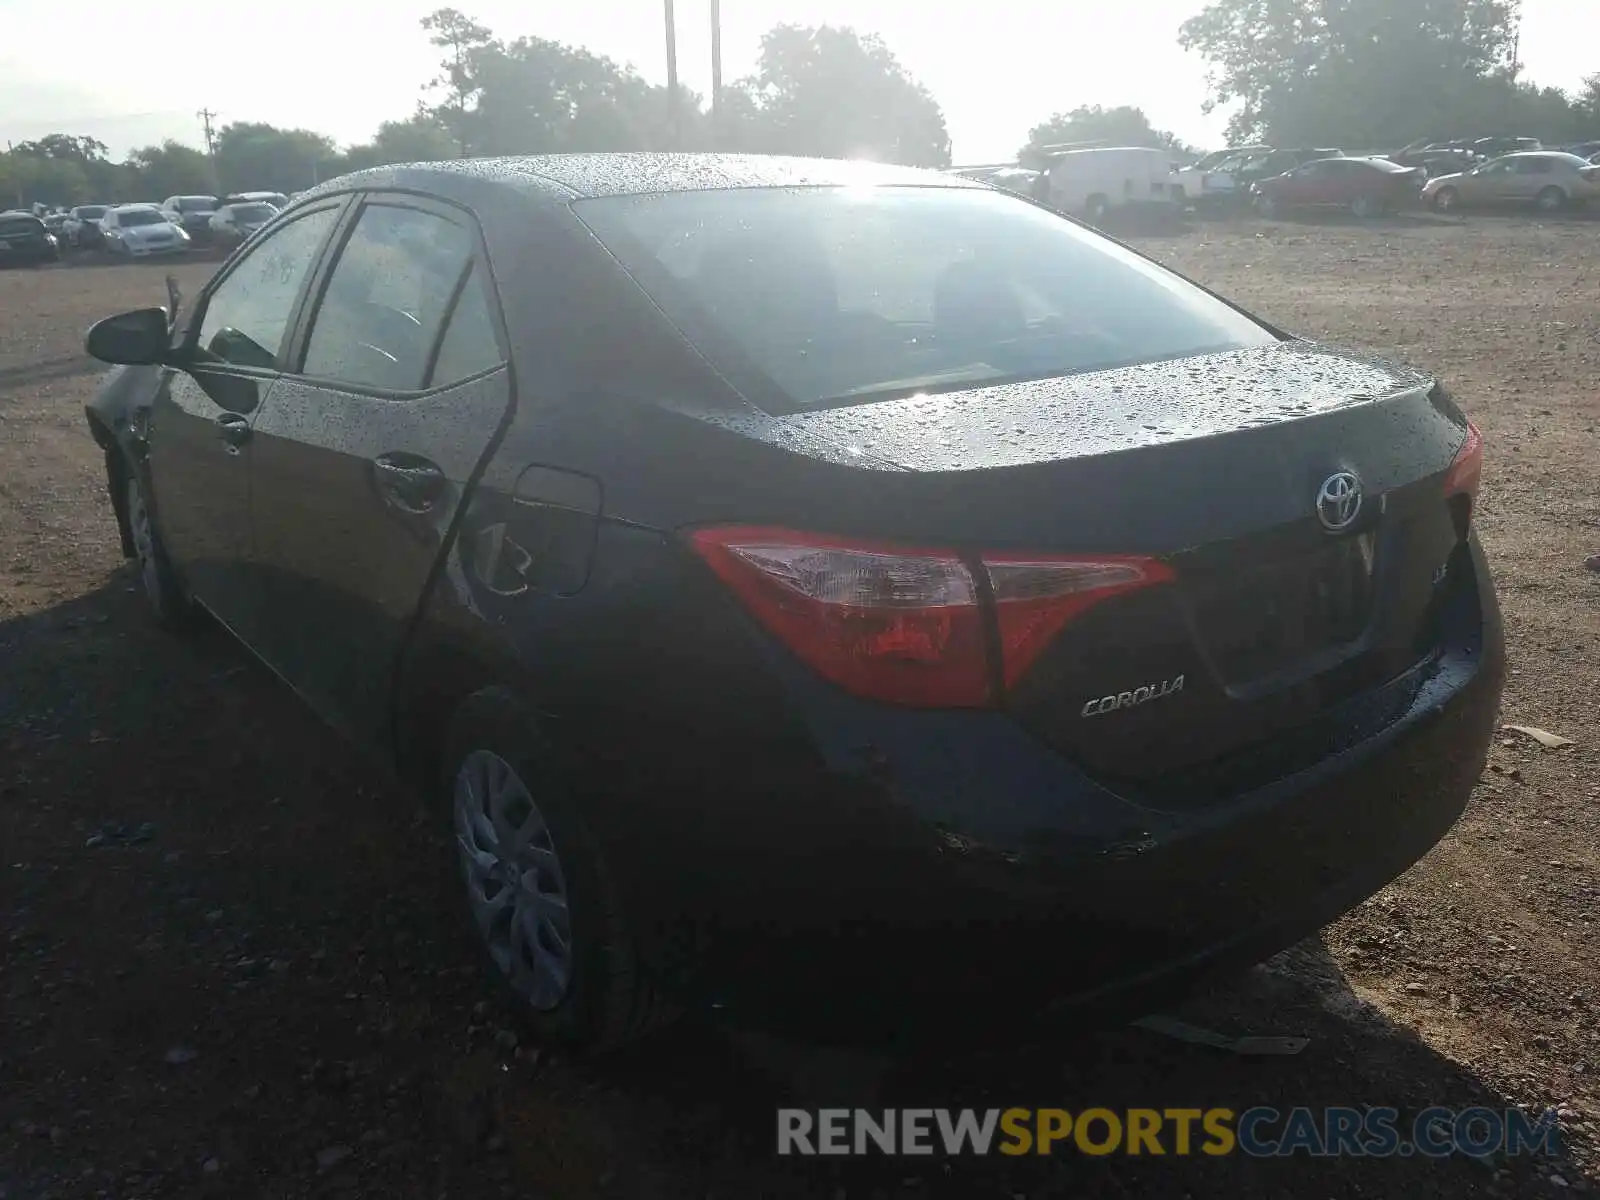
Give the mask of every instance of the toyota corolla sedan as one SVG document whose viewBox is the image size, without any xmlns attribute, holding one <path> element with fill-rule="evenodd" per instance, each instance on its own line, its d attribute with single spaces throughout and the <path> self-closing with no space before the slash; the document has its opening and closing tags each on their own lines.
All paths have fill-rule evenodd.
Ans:
<svg viewBox="0 0 1600 1200">
<path fill-rule="evenodd" d="M 1484 447 L 1476 429 L 1434 376 L 1292 337 L 1098 233 L 1016 196 L 948 175 L 859 163 L 717 156 L 576 155 L 372 169 L 304 193 L 222 267 L 182 319 L 156 306 L 108 318 L 88 334 L 89 353 L 119 366 L 86 414 L 105 459 L 121 541 L 160 624 L 181 631 L 202 611 L 227 628 L 322 715 L 424 796 L 448 848 L 467 929 L 537 1035 L 584 1046 L 614 1045 L 685 1005 L 850 1038 L 903 1029 L 1013 1029 L 1033 1015 L 1146 1012 L 1200 977 L 1260 960 L 1310 934 L 1403 872 L 1452 827 L 1484 763 L 1505 669 L 1500 617 L 1473 521 Z"/>
<path fill-rule="evenodd" d="M 190 237 L 171 214 L 153 204 L 130 204 L 110 208 L 98 223 L 108 253 L 125 258 L 136 258 L 183 253 L 189 249 Z"/>
</svg>

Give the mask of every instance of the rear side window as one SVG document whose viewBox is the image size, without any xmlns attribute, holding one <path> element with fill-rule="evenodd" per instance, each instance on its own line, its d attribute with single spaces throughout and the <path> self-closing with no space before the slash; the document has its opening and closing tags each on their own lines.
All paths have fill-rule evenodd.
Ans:
<svg viewBox="0 0 1600 1200">
<path fill-rule="evenodd" d="M 1516 168 L 1518 173 L 1527 174 L 1547 174 L 1552 171 L 1554 165 L 1551 160 L 1544 158 L 1524 158 L 1516 160 Z"/>
<path fill-rule="evenodd" d="M 745 393 L 784 410 L 826 407 L 894 394 L 963 388 L 1082 372 L 1273 343 L 1271 331 L 1169 272 L 1070 221 L 992 189 L 927 187 L 745 189 L 579 200 L 572 206 L 672 319 L 731 380 L 752 380 Z"/>
<path fill-rule="evenodd" d="M 199 347 L 217 359 L 234 365 L 273 369 L 299 292 L 322 244 L 335 223 L 338 210 L 331 208 L 312 212 L 279 228 L 252 248 L 217 286 L 207 301 L 199 332 Z"/>
<path fill-rule="evenodd" d="M 480 272 L 474 268 L 469 274 L 447 324 L 428 385 L 432 387 L 448 386 L 499 366 L 502 358 Z"/>
<path fill-rule="evenodd" d="M 334 267 L 311 328 L 303 370 L 306 375 L 383 391 L 417 391 L 423 387 L 429 356 L 459 282 L 471 260 L 474 241 L 465 227 L 432 212 L 387 204 L 370 204 L 363 210 Z"/>
</svg>

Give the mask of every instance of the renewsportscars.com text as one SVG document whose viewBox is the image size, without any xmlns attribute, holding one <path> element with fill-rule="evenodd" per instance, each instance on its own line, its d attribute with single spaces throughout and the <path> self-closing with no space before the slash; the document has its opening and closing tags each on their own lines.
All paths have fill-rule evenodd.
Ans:
<svg viewBox="0 0 1600 1200">
<path fill-rule="evenodd" d="M 1556 1114 L 1549 1111 L 1536 1115 L 1517 1109 L 1431 1107 L 1404 1118 L 1398 1109 L 1385 1107 L 1276 1108 L 1260 1106 L 1237 1110 L 1229 1108 L 1088 1108 L 1076 1111 L 1058 1108 L 960 1109 L 778 1109 L 777 1152 L 781 1155 L 865 1156 L 870 1155 L 1022 1156 L 1055 1154 L 1292 1157 L 1444 1157 L 1558 1153 Z"/>
</svg>

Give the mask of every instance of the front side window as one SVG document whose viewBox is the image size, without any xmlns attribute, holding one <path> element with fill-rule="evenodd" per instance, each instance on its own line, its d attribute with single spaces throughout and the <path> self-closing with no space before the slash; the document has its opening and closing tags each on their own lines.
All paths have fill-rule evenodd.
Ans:
<svg viewBox="0 0 1600 1200">
<path fill-rule="evenodd" d="M 365 208 L 334 267 L 312 326 L 303 371 L 306 375 L 386 391 L 413 391 L 423 388 L 428 356 L 458 283 L 471 261 L 474 240 L 464 226 L 429 211 L 373 203 Z"/>
<path fill-rule="evenodd" d="M 1517 165 L 1518 173 L 1527 174 L 1547 174 L 1551 172 L 1552 164 L 1549 159 L 1539 158 L 1526 158 L 1518 160 Z"/>
<path fill-rule="evenodd" d="M 1274 343 L 1273 333 L 1170 272 L 1086 229 L 1001 192 L 986 189 L 915 187 L 744 189 L 579 200 L 572 207 L 671 317 L 731 379 L 751 368 L 783 394 L 776 402 L 783 410 L 829 407 L 899 393 L 972 387 L 1083 372 Z"/>
<path fill-rule="evenodd" d="M 200 325 L 199 346 L 204 355 L 231 365 L 273 369 L 301 288 L 321 246 L 337 220 L 336 208 L 314 211 L 282 227 L 252 248 L 235 266 L 210 296 Z"/>
</svg>

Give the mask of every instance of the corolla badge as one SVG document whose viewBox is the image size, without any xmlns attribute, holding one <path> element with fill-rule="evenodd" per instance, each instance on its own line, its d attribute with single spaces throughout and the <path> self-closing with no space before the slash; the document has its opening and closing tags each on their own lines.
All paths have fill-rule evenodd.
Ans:
<svg viewBox="0 0 1600 1200">
<path fill-rule="evenodd" d="M 1330 476 L 1320 485 L 1315 502 L 1318 518 L 1325 529 L 1330 532 L 1340 532 L 1350 527 L 1356 520 L 1362 508 L 1363 493 L 1359 479 L 1350 471 L 1340 471 Z"/>
<path fill-rule="evenodd" d="M 1129 690 L 1088 700 L 1081 709 L 1081 716 L 1085 718 L 1100 716 L 1168 697 L 1183 690 L 1186 676 L 1180 674 L 1175 677 Z"/>
</svg>

